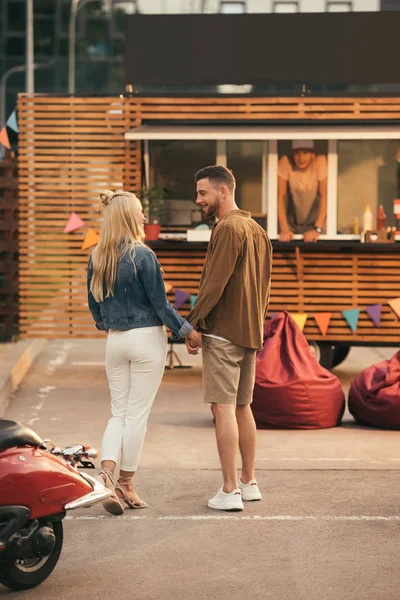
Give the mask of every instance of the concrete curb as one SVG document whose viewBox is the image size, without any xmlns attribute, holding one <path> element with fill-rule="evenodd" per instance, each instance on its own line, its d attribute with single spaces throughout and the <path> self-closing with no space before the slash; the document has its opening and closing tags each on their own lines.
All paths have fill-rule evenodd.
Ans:
<svg viewBox="0 0 400 600">
<path fill-rule="evenodd" d="M 29 369 L 47 345 L 48 339 L 32 339 L 15 343 L 11 343 L 3 346 L 3 350 L 6 352 L 2 358 L 0 369 L 0 418 L 4 415 L 12 400 L 13 395 L 16 391 Z"/>
</svg>

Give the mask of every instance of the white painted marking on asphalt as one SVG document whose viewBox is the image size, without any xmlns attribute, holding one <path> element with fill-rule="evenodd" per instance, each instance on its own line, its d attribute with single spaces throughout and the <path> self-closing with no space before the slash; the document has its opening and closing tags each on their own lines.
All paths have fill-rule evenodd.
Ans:
<svg viewBox="0 0 400 600">
<path fill-rule="evenodd" d="M 34 410 L 32 418 L 26 422 L 28 426 L 32 426 L 35 422 L 40 420 L 38 414 L 43 407 L 50 392 L 56 390 L 57 388 L 53 386 L 46 386 L 39 389 L 39 393 L 35 395 L 40 398 L 41 402 L 35 406 L 31 406 Z"/>
<path fill-rule="evenodd" d="M 47 373 L 50 374 L 54 373 L 55 369 L 59 366 L 65 363 L 68 356 L 69 352 L 75 345 L 75 344 L 67 341 L 62 344 L 60 348 L 57 350 L 55 358 L 49 361 L 49 365 L 47 369 Z"/>
<path fill-rule="evenodd" d="M 55 356 L 48 364 L 47 372 L 48 376 L 53 374 L 57 367 L 65 363 L 70 350 L 74 347 L 75 344 L 70 342 L 64 342 L 56 349 Z M 55 386 L 49 385 L 39 389 L 36 395 L 40 401 L 38 404 L 31 407 L 33 410 L 31 419 L 25 422 L 29 426 L 33 426 L 35 422 L 40 420 L 39 414 L 46 402 L 50 393 L 51 392 L 57 389 Z"/>
<path fill-rule="evenodd" d="M 66 520 L 86 521 L 119 520 L 130 520 L 134 521 L 139 520 L 172 521 L 219 521 L 223 520 L 232 521 L 287 521 L 338 522 L 372 522 L 379 521 L 383 522 L 396 521 L 400 521 L 400 516 L 395 515 L 391 516 L 360 515 L 340 516 L 331 515 L 311 516 L 281 515 L 234 515 L 177 515 L 153 517 L 127 515 L 116 517 L 117 516 L 99 515 L 97 516 L 67 516 Z"/>
<path fill-rule="evenodd" d="M 335 461 L 344 462 L 353 462 L 363 460 L 359 458 L 347 457 L 334 458 L 336 457 L 278 457 L 274 458 L 258 458 L 258 461 L 299 461 L 297 462 L 304 461 L 317 462 L 324 461 L 328 461 L 337 462 Z"/>
<path fill-rule="evenodd" d="M 71 364 L 73 366 L 103 366 L 105 365 L 104 361 L 99 362 L 93 361 L 72 361 Z"/>
</svg>

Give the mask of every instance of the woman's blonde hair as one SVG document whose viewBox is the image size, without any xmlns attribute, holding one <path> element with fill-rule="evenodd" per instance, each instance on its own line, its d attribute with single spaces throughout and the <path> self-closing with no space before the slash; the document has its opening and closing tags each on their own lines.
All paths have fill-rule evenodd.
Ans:
<svg viewBox="0 0 400 600">
<path fill-rule="evenodd" d="M 135 245 L 144 245 L 145 235 L 143 225 L 136 219 L 136 213 L 141 212 L 142 208 L 140 201 L 133 193 L 122 191 L 113 192 L 108 190 L 100 193 L 100 207 L 104 209 L 101 233 L 97 246 L 92 252 L 93 274 L 90 285 L 90 290 L 96 302 L 102 302 L 104 298 L 104 284 L 106 291 L 106 298 L 113 295 L 118 263 L 128 251 L 134 264 Z"/>
</svg>

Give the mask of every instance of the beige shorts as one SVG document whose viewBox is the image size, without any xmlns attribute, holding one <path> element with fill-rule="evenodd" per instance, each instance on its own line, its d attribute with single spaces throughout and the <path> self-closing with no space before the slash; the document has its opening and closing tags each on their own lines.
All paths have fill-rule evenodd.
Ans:
<svg viewBox="0 0 400 600">
<path fill-rule="evenodd" d="M 255 379 L 256 350 L 238 346 L 230 342 L 210 337 L 202 336 L 203 380 L 204 403 L 246 405 L 252 402 Z"/>
</svg>

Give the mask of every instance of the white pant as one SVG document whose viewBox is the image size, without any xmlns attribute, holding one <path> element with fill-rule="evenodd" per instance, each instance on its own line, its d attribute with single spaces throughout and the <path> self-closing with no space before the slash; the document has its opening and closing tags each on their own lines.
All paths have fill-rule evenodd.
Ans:
<svg viewBox="0 0 400 600">
<path fill-rule="evenodd" d="M 155 326 L 124 331 L 110 330 L 107 340 L 106 353 L 106 370 L 110 391 L 112 416 L 109 421 L 103 437 L 101 461 L 110 460 L 117 463 L 121 453 L 121 463 L 120 468 L 125 471 L 133 472 L 137 470 L 147 428 L 147 421 L 155 397 L 162 379 L 165 363 L 167 339 L 163 326 Z"/>
</svg>

